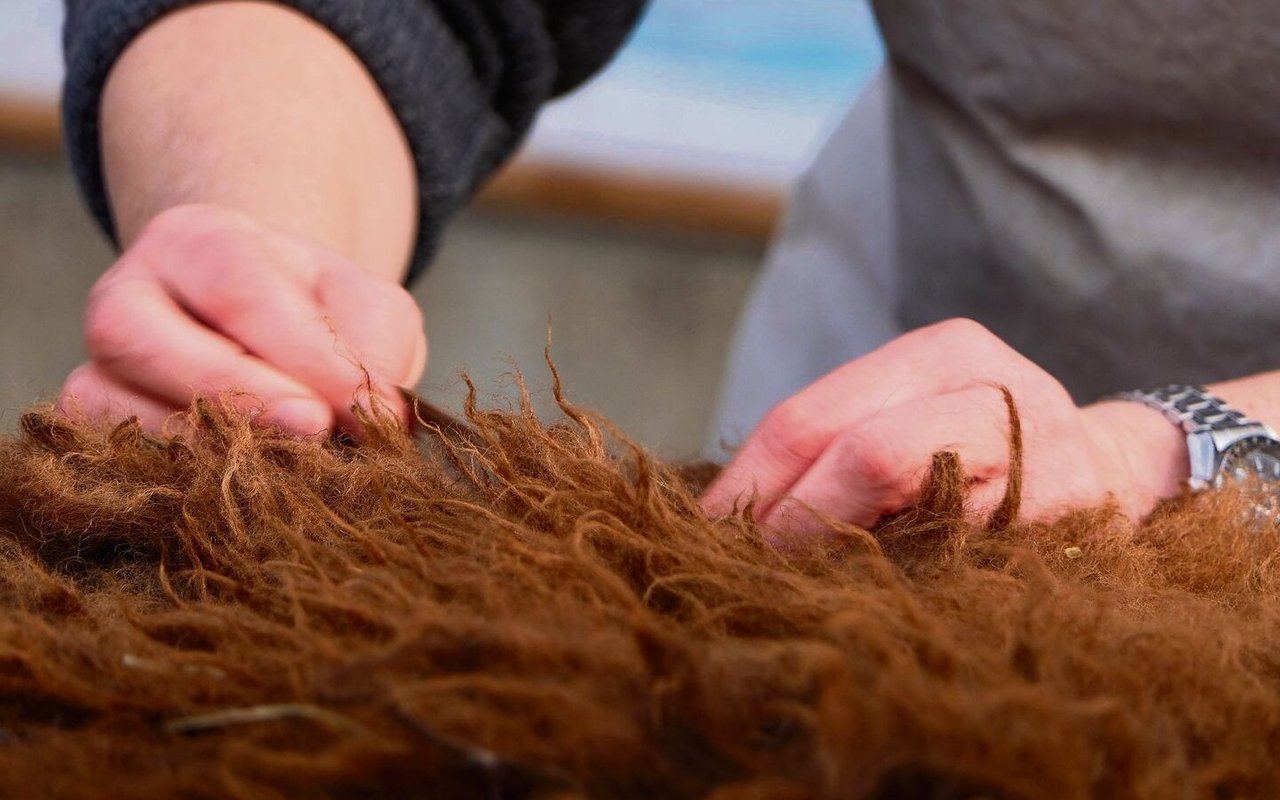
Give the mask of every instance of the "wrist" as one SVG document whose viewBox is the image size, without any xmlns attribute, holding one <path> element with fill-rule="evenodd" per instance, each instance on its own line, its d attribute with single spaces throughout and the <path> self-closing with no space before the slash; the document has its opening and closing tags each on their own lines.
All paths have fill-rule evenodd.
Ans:
<svg viewBox="0 0 1280 800">
<path fill-rule="evenodd" d="M 1083 408 L 1087 429 L 1106 464 L 1104 471 L 1116 475 L 1118 498 L 1127 511 L 1139 516 L 1148 512 L 1160 501 L 1174 497 L 1182 492 L 1190 475 L 1190 463 L 1186 435 L 1159 411 L 1134 402 L 1122 400 L 1106 400 Z"/>
</svg>

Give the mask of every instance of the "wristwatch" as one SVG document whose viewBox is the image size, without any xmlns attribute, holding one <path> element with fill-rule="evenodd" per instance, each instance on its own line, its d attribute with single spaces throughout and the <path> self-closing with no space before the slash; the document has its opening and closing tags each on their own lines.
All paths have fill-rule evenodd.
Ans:
<svg viewBox="0 0 1280 800">
<path fill-rule="evenodd" d="M 1269 426 L 1249 418 L 1199 385 L 1171 385 L 1150 391 L 1133 391 L 1120 394 L 1114 398 L 1138 402 L 1160 411 L 1186 433 L 1191 465 L 1189 486 L 1196 491 L 1239 483 L 1258 483 L 1265 491 L 1265 497 L 1258 497 L 1259 510 L 1265 510 L 1271 517 L 1280 506 L 1280 440 Z"/>
</svg>

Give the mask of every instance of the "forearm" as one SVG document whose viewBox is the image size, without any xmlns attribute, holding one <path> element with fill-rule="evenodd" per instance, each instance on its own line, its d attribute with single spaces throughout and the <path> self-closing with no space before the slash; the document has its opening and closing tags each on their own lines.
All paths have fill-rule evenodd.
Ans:
<svg viewBox="0 0 1280 800">
<path fill-rule="evenodd" d="M 1221 397 L 1248 416 L 1261 421 L 1280 431 L 1280 371 L 1274 371 L 1214 384 L 1208 387 L 1213 394 Z"/>
<path fill-rule="evenodd" d="M 113 68 L 101 102 L 101 143 L 105 177 L 120 241 L 126 247 L 154 216 L 173 206 L 195 203 L 216 204 L 241 210 L 263 223 L 332 247 L 364 268 L 394 280 L 403 277 L 413 244 L 417 218 L 416 181 L 411 154 L 397 121 L 362 64 L 341 42 L 308 18 L 273 3 L 236 1 L 200 4 L 168 15 L 136 38 Z"/>
</svg>

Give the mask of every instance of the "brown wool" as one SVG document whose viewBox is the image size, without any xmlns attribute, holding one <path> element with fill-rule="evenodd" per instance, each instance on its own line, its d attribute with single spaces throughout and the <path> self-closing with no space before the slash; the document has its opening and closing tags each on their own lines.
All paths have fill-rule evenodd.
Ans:
<svg viewBox="0 0 1280 800">
<path fill-rule="evenodd" d="M 962 469 L 953 455 L 940 454 L 920 505 L 872 534 L 852 528 L 818 551 L 777 553 L 748 516 L 710 521 L 699 512 L 687 474 L 653 460 L 602 421 L 565 404 L 566 421 L 544 427 L 528 412 L 467 411 L 468 429 L 417 443 L 377 422 L 361 447 L 303 441 L 251 429 L 245 420 L 202 403 L 190 414 L 191 434 L 168 441 L 144 435 L 133 423 L 106 430 L 62 421 L 45 409 L 24 416 L 21 436 L 0 441 L 0 791 L 11 796 L 105 797 L 800 798 L 1264 797 L 1280 795 L 1280 538 L 1247 524 L 1231 498 L 1185 498 L 1136 527 L 1110 509 L 1082 510 L 1053 525 L 1020 524 L 1012 500 L 984 527 L 965 523 Z"/>
</svg>

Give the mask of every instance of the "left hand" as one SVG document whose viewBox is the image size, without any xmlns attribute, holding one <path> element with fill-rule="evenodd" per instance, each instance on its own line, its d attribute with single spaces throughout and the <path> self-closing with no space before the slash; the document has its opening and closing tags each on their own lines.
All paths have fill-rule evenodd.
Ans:
<svg viewBox="0 0 1280 800">
<path fill-rule="evenodd" d="M 412 296 L 401 286 L 310 239 L 289 235 L 230 208 L 205 204 L 174 207 L 157 216 L 94 286 L 85 314 L 85 338 L 91 361 L 76 369 L 66 380 L 58 406 L 71 415 L 107 419 L 135 416 L 145 428 L 159 433 L 198 396 L 221 398 L 256 413 L 255 420 L 300 435 L 326 434 L 337 426 L 358 437 L 364 429 L 352 405 L 358 403 L 367 413 L 375 403 L 407 420 L 408 412 L 397 388 L 414 386 L 425 367 L 428 349 L 421 313 Z"/>
<path fill-rule="evenodd" d="M 1073 507 L 1096 505 L 1113 496 L 1124 512 L 1135 518 L 1148 513 L 1160 499 L 1176 495 L 1190 470 L 1184 436 L 1158 412 L 1131 402 L 1106 402 L 1080 408 L 1058 381 L 974 321 L 950 320 L 903 335 L 876 351 L 840 367 L 771 410 L 700 501 L 708 514 L 725 515 L 756 497 L 756 518 L 785 539 L 821 534 L 826 527 L 813 511 L 867 528 L 883 517 L 913 504 L 937 451 L 955 451 L 972 483 L 970 499 L 973 514 L 981 519 L 998 505 L 1007 487 L 1010 448 L 1008 412 L 1000 386 L 1010 390 L 1019 411 L 1024 444 L 1021 512 L 1025 517 L 1044 518 Z"/>
</svg>

